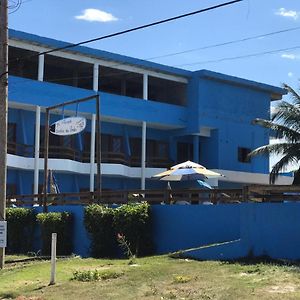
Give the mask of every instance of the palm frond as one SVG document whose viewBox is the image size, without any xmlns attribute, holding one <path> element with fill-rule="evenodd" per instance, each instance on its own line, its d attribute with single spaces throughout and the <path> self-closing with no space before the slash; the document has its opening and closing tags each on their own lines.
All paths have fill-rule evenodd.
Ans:
<svg viewBox="0 0 300 300">
<path fill-rule="evenodd" d="M 257 148 L 250 153 L 249 152 L 249 157 L 253 157 L 259 155 L 266 155 L 271 154 L 280 155 L 291 152 L 292 153 L 296 154 L 295 155 L 299 152 L 300 148 L 300 143 L 290 144 L 292 143 L 277 143 L 275 144 L 271 144 L 262 146 Z"/>
<path fill-rule="evenodd" d="M 292 87 L 287 84 L 284 83 L 283 86 L 288 92 L 288 93 L 291 97 L 293 101 L 293 104 L 298 105 L 300 106 L 300 96 Z"/>
<path fill-rule="evenodd" d="M 282 101 L 281 103 L 276 106 L 275 111 L 272 115 L 271 118 L 272 122 L 283 125 L 295 130 L 296 131 L 300 132 L 300 105 L 298 108 L 297 106 L 292 104 L 285 101 Z"/>
<path fill-rule="evenodd" d="M 285 167 L 291 163 L 294 163 L 299 161 L 299 157 L 298 155 L 296 156 L 289 154 L 288 154 L 284 156 L 272 167 L 272 169 L 270 173 L 270 177 L 269 179 L 271 184 L 274 184 L 279 175 L 280 172 L 284 170 Z"/>
<path fill-rule="evenodd" d="M 284 137 L 287 141 L 292 142 L 296 142 L 300 141 L 300 132 L 297 131 L 290 128 L 286 126 L 275 123 L 275 122 L 263 119 L 257 118 L 252 123 L 256 125 L 259 125 L 265 128 L 267 128 L 273 130 L 276 134 L 276 138 L 279 138 Z"/>
</svg>

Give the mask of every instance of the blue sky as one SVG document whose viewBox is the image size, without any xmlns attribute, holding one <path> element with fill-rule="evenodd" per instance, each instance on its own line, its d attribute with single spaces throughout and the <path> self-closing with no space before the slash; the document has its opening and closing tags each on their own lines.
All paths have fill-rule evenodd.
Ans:
<svg viewBox="0 0 300 300">
<path fill-rule="evenodd" d="M 229 41 L 300 26 L 300 2 L 293 0 L 274 0 L 270 1 L 254 0 L 244 0 L 243 2 L 169 23 L 146 29 L 136 32 L 90 44 L 88 46 L 135 57 L 145 59 Z M 104 0 L 100 1 L 90 0 L 42 0 L 25 0 L 19 9 L 9 15 L 9 27 L 15 29 L 70 42 L 77 42 L 111 33 L 158 20 L 225 2 L 227 0 L 204 0 L 200 1 L 190 0 L 147 0 L 122 0 Z M 270 84 L 279 85 L 284 82 L 298 88 L 300 53 L 300 29 L 272 36 L 239 43 L 181 54 L 157 59 L 152 61 L 192 70 L 207 69 Z M 299 46 L 299 49 L 277 53 L 227 61 L 207 63 L 209 61 L 292 47 Z"/>
</svg>

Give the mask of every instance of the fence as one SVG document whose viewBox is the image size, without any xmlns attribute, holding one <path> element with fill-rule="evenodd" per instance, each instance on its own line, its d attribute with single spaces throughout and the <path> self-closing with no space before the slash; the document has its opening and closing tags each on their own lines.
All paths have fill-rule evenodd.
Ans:
<svg viewBox="0 0 300 300">
<path fill-rule="evenodd" d="M 72 204 L 85 205 L 94 203 L 113 204 L 124 204 L 130 202 L 137 202 L 146 201 L 150 204 L 192 204 L 211 203 L 209 204 L 226 203 L 257 202 L 273 202 L 296 201 L 300 201 L 300 186 L 266 185 L 252 185 L 247 186 L 242 189 L 214 189 L 210 190 L 206 189 L 196 189 L 156 190 L 128 190 L 102 191 L 100 195 L 96 192 L 65 193 L 53 194 L 47 194 L 47 205 L 74 205 Z M 32 194 L 28 195 L 12 195 L 7 197 L 7 206 L 14 205 L 19 206 L 26 205 L 30 206 L 34 205 L 39 206 L 43 205 L 44 194 Z"/>
</svg>

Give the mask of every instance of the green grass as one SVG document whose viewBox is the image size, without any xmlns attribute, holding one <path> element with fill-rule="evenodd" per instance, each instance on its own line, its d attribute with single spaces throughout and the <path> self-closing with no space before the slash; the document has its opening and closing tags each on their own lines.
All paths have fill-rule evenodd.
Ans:
<svg viewBox="0 0 300 300">
<path fill-rule="evenodd" d="M 173 259 L 165 256 L 136 259 L 136 265 L 129 265 L 127 260 L 103 260 L 74 258 L 70 259 L 59 260 L 57 264 L 57 285 L 48 286 L 50 274 L 50 261 L 38 261 L 7 264 L 5 269 L 0 272 L 0 298 L 39 299 L 120 299 L 124 300 L 131 299 L 226 299 L 300 299 L 300 268 L 296 266 L 283 266 L 274 264 L 254 263 L 250 264 L 211 262 L 202 262 L 180 259 Z M 71 279 L 76 271 L 82 274 L 89 274 L 89 270 L 95 273 L 95 269 L 101 276 L 95 281 L 83 282 Z"/>
</svg>

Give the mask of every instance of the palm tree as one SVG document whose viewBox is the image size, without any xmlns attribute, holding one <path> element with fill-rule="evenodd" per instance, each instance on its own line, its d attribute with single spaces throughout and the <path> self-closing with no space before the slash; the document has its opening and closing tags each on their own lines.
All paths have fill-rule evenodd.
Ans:
<svg viewBox="0 0 300 300">
<path fill-rule="evenodd" d="M 284 170 L 285 167 L 291 163 L 298 163 L 300 160 L 300 95 L 292 88 L 289 85 L 285 84 L 283 86 L 291 97 L 291 103 L 282 100 L 276 107 L 274 112 L 271 116 L 271 120 L 259 119 L 255 119 L 253 123 L 272 130 L 277 138 L 283 139 L 280 142 L 262 146 L 254 150 L 250 154 L 250 156 L 275 154 L 283 157 L 272 167 L 270 175 L 270 183 L 274 184 L 280 172 Z M 300 184 L 300 167 L 294 174 L 294 179 L 293 184 Z"/>
</svg>

